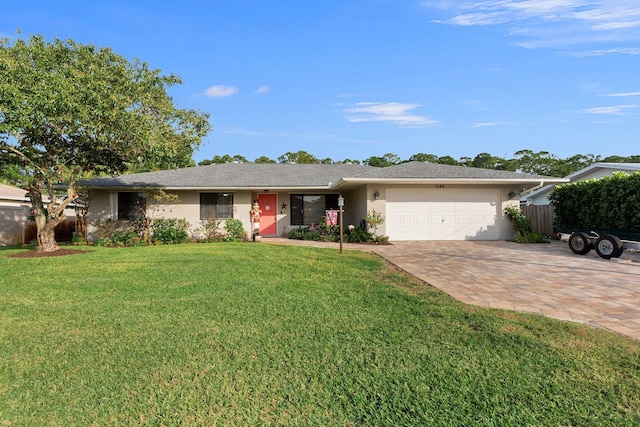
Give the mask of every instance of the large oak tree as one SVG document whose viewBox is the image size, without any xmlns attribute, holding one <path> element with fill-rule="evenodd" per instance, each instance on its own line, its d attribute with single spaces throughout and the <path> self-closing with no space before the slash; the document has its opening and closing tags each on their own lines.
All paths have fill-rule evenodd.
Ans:
<svg viewBox="0 0 640 427">
<path fill-rule="evenodd" d="M 166 75 L 138 60 L 130 61 L 108 49 L 56 39 L 48 43 L 42 36 L 34 35 L 27 40 L 17 39 L 12 43 L 8 38 L 0 39 L 0 156 L 21 162 L 24 167 L 33 214 L 37 226 L 38 250 L 48 252 L 58 250 L 54 232 L 55 226 L 64 220 L 64 210 L 77 196 L 76 181 L 89 175 L 118 174 L 144 163 L 149 170 L 154 164 L 165 168 L 187 166 L 192 160 L 193 151 L 210 130 L 207 114 L 189 109 L 178 109 L 166 90 L 182 82 L 176 75 Z M 54 186 L 64 183 L 66 195 L 57 197 Z"/>
</svg>

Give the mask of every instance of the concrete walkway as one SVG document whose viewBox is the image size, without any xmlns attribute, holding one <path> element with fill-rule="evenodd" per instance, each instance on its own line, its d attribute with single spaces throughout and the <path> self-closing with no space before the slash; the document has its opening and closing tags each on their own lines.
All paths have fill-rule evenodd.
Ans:
<svg viewBox="0 0 640 427">
<path fill-rule="evenodd" d="M 511 242 L 427 241 L 423 242 L 397 242 L 392 245 L 381 246 L 361 245 L 344 245 L 345 250 L 358 249 L 376 253 L 400 268 L 465 303 L 488 307 L 535 313 L 563 320 L 585 323 L 605 328 L 640 341 L 640 254 L 625 252 L 620 259 L 602 260 L 594 251 L 584 256 L 574 255 L 565 244 L 554 240 L 551 244 L 519 244 Z M 300 244 L 310 246 L 338 248 L 336 243 L 305 242 L 286 239 L 264 239 L 265 242 Z"/>
</svg>

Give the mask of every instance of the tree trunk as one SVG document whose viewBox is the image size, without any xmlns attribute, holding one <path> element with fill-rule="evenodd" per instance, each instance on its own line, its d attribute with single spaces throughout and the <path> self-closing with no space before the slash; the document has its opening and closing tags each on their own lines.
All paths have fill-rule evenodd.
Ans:
<svg viewBox="0 0 640 427">
<path fill-rule="evenodd" d="M 54 222 L 45 223 L 43 227 L 38 227 L 37 232 L 38 252 L 52 252 L 56 251 L 60 249 L 55 239 L 55 227 Z"/>
<path fill-rule="evenodd" d="M 65 219 L 64 215 L 53 215 L 46 209 L 42 200 L 42 191 L 39 182 L 34 182 L 33 186 L 30 190 L 30 197 L 32 208 L 32 213 L 35 219 L 37 231 L 38 252 L 52 252 L 60 249 L 55 239 L 55 227 Z"/>
</svg>

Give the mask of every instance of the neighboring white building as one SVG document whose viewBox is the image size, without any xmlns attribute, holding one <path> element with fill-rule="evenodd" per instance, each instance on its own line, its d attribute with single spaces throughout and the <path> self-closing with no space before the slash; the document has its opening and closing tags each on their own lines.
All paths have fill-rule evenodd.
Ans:
<svg viewBox="0 0 640 427">
<path fill-rule="evenodd" d="M 25 197 L 26 191 L 22 189 L 4 184 L 0 184 L 0 246 L 3 246 L 24 243 L 25 236 L 24 236 L 28 221 L 27 217 L 31 208 L 29 200 Z"/>
<path fill-rule="evenodd" d="M 572 182 L 596 179 L 611 175 L 615 172 L 623 172 L 632 173 L 636 171 L 640 171 L 640 163 L 613 163 L 597 162 L 588 166 L 565 177 Z M 537 189 L 526 193 L 520 197 L 521 204 L 532 205 L 549 205 L 548 197 L 555 187 L 555 185 L 547 185 Z"/>
<path fill-rule="evenodd" d="M 32 208 L 30 201 L 26 196 L 26 190 L 4 184 L 0 184 L 0 246 L 26 244 L 35 238 L 35 224 L 27 218 Z M 65 210 L 65 214 L 67 218 L 67 222 L 75 222 L 75 211 L 72 207 Z M 70 223 L 70 228 L 74 225 Z M 56 234 L 58 233 L 58 229 L 56 229 Z"/>
</svg>

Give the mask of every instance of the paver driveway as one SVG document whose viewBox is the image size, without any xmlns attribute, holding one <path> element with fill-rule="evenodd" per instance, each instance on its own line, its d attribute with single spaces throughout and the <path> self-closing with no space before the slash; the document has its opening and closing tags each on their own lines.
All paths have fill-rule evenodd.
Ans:
<svg viewBox="0 0 640 427">
<path fill-rule="evenodd" d="M 344 248 L 373 251 L 402 269 L 465 303 L 489 307 L 536 313 L 553 318 L 591 324 L 640 340 L 640 254 L 625 252 L 621 258 L 607 261 L 598 257 L 594 250 L 585 256 L 574 255 L 565 243 L 553 241 L 549 244 L 523 244 L 501 241 L 425 241 L 421 242 L 398 242 L 384 246 L 358 245 L 347 244 Z M 337 248 L 339 244 L 277 239 L 265 239 L 265 241 L 323 247 Z"/>
<path fill-rule="evenodd" d="M 574 255 L 565 244 L 555 241 L 549 244 L 521 244 L 510 242 L 450 242 L 429 241 L 425 242 L 398 242 L 392 245 L 375 247 L 374 251 L 399 267 L 463 302 L 482 306 L 537 313 L 554 318 L 592 324 L 640 340 L 640 254 L 625 252 L 621 258 L 607 261 L 598 257 L 594 251 L 584 256 Z"/>
</svg>

